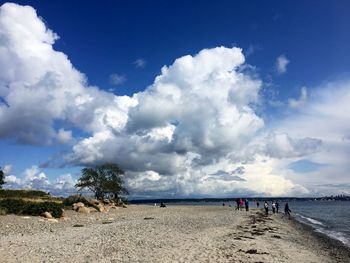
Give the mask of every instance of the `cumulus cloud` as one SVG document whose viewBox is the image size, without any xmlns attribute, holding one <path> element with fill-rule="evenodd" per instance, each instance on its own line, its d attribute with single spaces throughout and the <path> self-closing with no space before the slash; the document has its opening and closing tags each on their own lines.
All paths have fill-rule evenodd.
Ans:
<svg viewBox="0 0 350 263">
<path fill-rule="evenodd" d="M 310 138 L 294 139 L 290 137 L 287 133 L 274 133 L 269 135 L 266 139 L 266 154 L 272 157 L 277 158 L 283 158 L 300 157 L 308 155 L 317 152 L 323 143 L 320 139 Z"/>
<path fill-rule="evenodd" d="M 54 50 L 52 45 L 58 39 L 57 35 L 47 28 L 43 22 L 37 15 L 35 10 L 29 6 L 20 6 L 16 4 L 6 3 L 0 7 L 0 96 L 5 103 L 0 104 L 0 138 L 14 138 L 18 143 L 46 145 L 51 144 L 56 140 L 57 136 L 62 139 L 62 134 L 67 140 L 68 133 L 60 133 L 55 130 L 53 125 L 57 120 L 64 124 L 72 125 L 85 131 L 90 132 L 106 128 L 107 123 L 115 129 L 124 118 L 125 108 L 133 98 L 125 97 L 116 97 L 95 87 L 88 86 L 85 76 L 75 69 L 65 54 Z"/>
<path fill-rule="evenodd" d="M 221 170 L 218 171 L 205 179 L 210 180 L 217 180 L 232 181 L 244 181 L 246 180 L 236 175 L 233 175 L 225 171 Z"/>
<path fill-rule="evenodd" d="M 112 129 L 97 133 L 74 146 L 70 161 L 80 163 L 91 163 L 100 162 L 106 159 L 115 160 L 128 170 L 132 171 L 150 169 L 163 174 L 173 174 L 184 171 L 186 162 L 191 162 L 190 166 L 198 164 L 205 165 L 226 157 L 233 151 L 240 151 L 244 146 L 264 124 L 263 120 L 256 115 L 251 105 L 257 102 L 261 82 L 236 70 L 245 60 L 240 49 L 236 48 L 229 49 L 221 47 L 208 50 L 203 50 L 195 56 L 185 56 L 176 60 L 173 65 L 162 67 L 162 74 L 157 77 L 154 83 L 144 91 L 134 95 L 135 104 L 129 108 L 127 120 L 121 128 L 116 130 Z M 111 149 L 110 145 L 116 146 Z M 193 153 L 196 157 L 192 158 Z"/>
<path fill-rule="evenodd" d="M 6 164 L 8 165 L 4 165 L 4 168 L 3 166 L 2 170 L 5 175 L 9 175 L 12 171 L 13 166 L 10 164 Z"/>
<path fill-rule="evenodd" d="M 33 8 L 14 4 L 5 4 L 0 7 L 0 97 L 4 103 L 0 103 L 0 138 L 11 138 L 20 143 L 32 144 L 75 143 L 70 154 L 66 155 L 64 161 L 71 165 L 91 165 L 107 162 L 117 162 L 126 172 L 126 183 L 133 195 L 152 196 L 156 195 L 171 196 L 206 196 L 218 194 L 228 195 L 244 193 L 281 195 L 295 193 L 306 193 L 305 189 L 274 171 L 275 159 L 314 153 L 317 143 L 310 134 L 307 138 L 293 139 L 290 135 L 279 138 L 278 145 L 255 139 L 265 126 L 265 121 L 255 112 L 260 102 L 261 81 L 248 71 L 243 70 L 245 59 L 241 49 L 220 47 L 204 49 L 197 54 L 180 57 L 170 65 L 164 67 L 151 85 L 144 90 L 131 96 L 118 96 L 89 85 L 84 75 L 74 68 L 67 56 L 61 52 L 54 50 L 53 45 L 59 36 L 46 27 Z M 53 191 L 64 189 L 68 191 L 73 184 L 70 175 L 62 176 L 52 183 L 38 167 L 34 166 L 25 171 L 19 182 L 13 176 L 8 180 L 24 187 L 43 188 Z M 73 127 L 87 134 L 84 138 L 76 139 L 67 127 Z M 228 174 L 214 175 L 218 171 L 235 171 Z M 282 68 L 286 69 L 288 63 L 285 57 Z M 266 159 L 260 156 L 267 153 Z"/>
<path fill-rule="evenodd" d="M 301 90 L 299 99 L 290 99 L 289 98 L 288 103 L 291 108 L 298 108 L 304 105 L 306 102 L 308 95 L 307 96 L 307 91 L 306 87 L 302 87 Z"/>
<path fill-rule="evenodd" d="M 287 72 L 287 65 L 291 62 L 285 57 L 287 56 L 282 55 L 278 57 L 277 57 L 276 61 L 276 65 L 277 73 L 279 74 L 283 74 Z"/>
<path fill-rule="evenodd" d="M 72 131 L 63 129 L 64 128 L 60 128 L 57 134 L 57 139 L 59 143 L 67 144 L 68 143 L 72 141 L 73 139 L 72 135 Z"/>
<path fill-rule="evenodd" d="M 30 189 L 41 190 L 49 192 L 53 195 L 58 196 L 66 196 L 73 193 L 76 193 L 77 191 L 74 186 L 76 184 L 76 180 L 72 176 L 71 174 L 64 174 L 52 181 L 49 180 L 46 174 L 42 171 L 35 165 L 31 167 L 26 169 L 21 175 L 22 176 L 8 175 L 4 178 L 6 182 L 5 187 L 11 189 L 19 189 L 21 188 L 26 189 Z"/>
<path fill-rule="evenodd" d="M 319 168 L 309 172 L 307 176 L 303 173 L 291 171 L 289 177 L 312 190 L 314 195 L 331 194 L 324 187 L 320 187 L 322 181 L 325 184 L 330 182 L 335 185 L 344 185 L 337 191 L 333 188 L 333 194 L 340 194 L 350 190 L 346 186 L 349 182 L 348 172 L 349 168 L 348 157 L 350 153 L 350 145 L 349 141 L 344 139 L 350 132 L 350 117 L 348 113 L 350 109 L 348 102 L 350 98 L 350 82 L 345 80 L 340 81 L 329 82 L 319 87 L 313 88 L 313 92 L 308 99 L 304 106 L 300 108 L 298 112 L 291 114 L 284 119 L 279 120 L 278 128 L 281 133 L 285 133 L 294 138 L 302 134 L 304 137 L 315 138 L 322 141 L 321 147 L 315 152 L 310 152 L 310 156 L 307 158 L 310 162 L 322 164 Z M 300 158 L 295 160 L 291 160 L 291 162 L 299 160 L 304 158 Z M 312 142 L 309 146 L 316 145 Z"/>
<path fill-rule="evenodd" d="M 109 82 L 113 85 L 120 85 L 126 82 L 126 80 L 127 80 L 125 75 L 117 74 L 118 73 L 114 73 L 109 76 Z"/>
<path fill-rule="evenodd" d="M 146 65 L 146 60 L 145 60 L 141 58 L 137 59 L 132 63 L 134 64 L 136 68 L 144 68 Z"/>
</svg>

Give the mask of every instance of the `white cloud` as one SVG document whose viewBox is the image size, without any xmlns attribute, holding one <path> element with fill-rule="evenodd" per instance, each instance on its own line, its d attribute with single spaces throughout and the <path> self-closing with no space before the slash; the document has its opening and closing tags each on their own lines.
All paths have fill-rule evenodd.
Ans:
<svg viewBox="0 0 350 263">
<path fill-rule="evenodd" d="M 7 175 L 5 178 L 6 183 L 4 188 L 15 189 L 21 189 L 21 188 L 47 191 L 56 196 L 60 196 L 65 195 L 63 196 L 78 192 L 74 187 L 77 181 L 73 178 L 71 174 L 64 174 L 52 181 L 49 180 L 46 174 L 42 171 L 35 165 L 31 166 L 33 167 L 28 168 L 19 176 L 11 175 Z"/>
<path fill-rule="evenodd" d="M 133 103 L 133 99 L 129 97 L 118 97 L 94 87 L 88 86 L 85 77 L 73 67 L 66 55 L 53 49 L 52 44 L 58 38 L 56 34 L 49 30 L 38 16 L 33 8 L 29 6 L 20 6 L 16 4 L 8 3 L 1 6 L 0 19 L 0 95 L 5 103 L 0 105 L 0 138 L 14 138 L 18 143 L 46 145 L 52 144 L 57 138 L 62 140 L 62 134 L 67 140 L 68 132 L 55 131 L 53 124 L 57 120 L 88 132 L 93 132 L 111 128 L 116 129 L 126 121 L 126 110 Z"/>
<path fill-rule="evenodd" d="M 64 128 L 60 128 L 57 134 L 57 139 L 59 143 L 61 143 L 65 144 L 70 143 L 73 139 L 72 135 L 72 131 L 63 129 Z"/>
<path fill-rule="evenodd" d="M 287 56 L 282 55 L 278 57 L 277 57 L 276 61 L 276 65 L 277 73 L 279 74 L 283 74 L 287 72 L 287 65 L 291 62 L 285 57 Z"/>
<path fill-rule="evenodd" d="M 53 49 L 53 44 L 59 37 L 46 27 L 33 8 L 14 4 L 3 4 L 0 11 L 0 95 L 6 103 L 0 105 L 0 138 L 11 138 L 20 143 L 37 144 L 51 144 L 55 142 L 75 142 L 71 153 L 65 156 L 65 161 L 74 165 L 88 165 L 106 162 L 117 162 L 127 173 L 126 181 L 134 195 L 151 195 L 160 194 L 164 196 L 214 195 L 219 192 L 224 195 L 241 193 L 282 195 L 293 193 L 305 193 L 304 189 L 274 170 L 278 165 L 277 156 L 282 158 L 306 155 L 315 153 L 314 139 L 305 138 L 296 134 L 285 136 L 276 147 L 258 139 L 265 126 L 264 120 L 256 112 L 260 99 L 259 94 L 262 82 L 243 68 L 245 59 L 241 49 L 220 47 L 202 50 L 198 54 L 179 57 L 171 66 L 164 66 L 152 85 L 132 96 L 118 96 L 88 85 L 85 76 L 73 67 L 66 55 Z M 25 171 L 20 181 L 12 177 L 8 180 L 23 187 L 40 188 L 56 191 L 63 189 L 70 191 L 73 181 L 69 174 L 62 176 L 52 183 L 38 167 L 34 166 Z M 244 176 L 239 174 L 214 180 L 208 178 L 218 171 L 231 171 L 244 166 Z M 76 141 L 72 137 L 72 132 L 61 127 L 55 129 L 57 123 L 64 123 L 71 127 L 82 130 L 87 136 Z M 241 177 L 246 181 L 232 180 L 235 176 Z M 266 162 L 261 156 L 267 153 Z M 284 70 L 289 62 L 284 62 Z M 309 133 L 306 137 L 314 138 Z"/>
<path fill-rule="evenodd" d="M 288 133 L 289 136 L 296 137 L 301 134 L 305 137 L 312 137 L 322 141 L 322 147 L 316 151 L 310 153 L 307 159 L 312 162 L 322 164 L 319 168 L 311 172 L 307 175 L 293 171 L 289 171 L 289 177 L 312 190 L 312 193 L 317 195 L 328 194 L 340 194 L 350 190 L 349 186 L 349 177 L 348 172 L 350 168 L 349 166 L 348 159 L 350 152 L 350 144 L 348 140 L 344 140 L 350 133 L 350 117 L 348 113 L 350 110 L 349 100 L 350 100 L 350 81 L 337 81 L 324 84 L 323 86 L 313 88 L 313 92 L 298 112 L 293 113 L 282 120 L 278 120 L 278 126 L 276 128 L 282 133 Z M 339 186 L 338 193 L 334 187 L 327 191 L 322 185 L 330 183 Z"/>
<path fill-rule="evenodd" d="M 12 171 L 13 166 L 10 164 L 6 164 L 8 165 L 4 165 L 4 168 L 3 166 L 2 170 L 5 175 L 10 175 L 10 174 Z"/>
<path fill-rule="evenodd" d="M 68 157 L 71 162 L 85 164 L 107 161 L 115 161 L 127 170 L 127 184 L 133 195 L 151 196 L 175 193 L 179 196 L 193 196 L 228 195 L 245 193 L 271 195 L 303 194 L 308 193 L 306 189 L 282 177 L 279 173 L 271 174 L 273 167 L 266 169 L 263 162 L 254 161 L 258 154 L 268 154 L 275 158 L 302 156 L 315 152 L 320 142 L 310 138 L 293 139 L 287 136 L 287 144 L 279 144 L 269 145 L 266 139 L 256 146 L 257 134 L 264 126 L 264 121 L 256 115 L 251 105 L 258 102 L 261 82 L 237 70 L 245 59 L 238 48 L 229 49 L 221 47 L 202 51 L 194 56 L 185 56 L 176 60 L 173 65 L 163 67 L 162 73 L 146 91 L 133 95 L 136 103 L 128 109 L 128 119 L 124 127 L 115 132 L 112 130 L 98 133 L 79 142 L 73 149 L 73 154 Z M 212 176 L 219 170 L 226 166 L 224 171 L 238 169 L 225 164 L 225 161 L 242 165 L 249 168 L 244 176 L 226 174 L 219 176 Z M 146 171 L 152 171 L 160 176 L 154 181 Z M 253 170 L 256 175 L 248 172 L 257 166 L 262 168 Z M 270 161 L 273 165 L 277 162 Z"/>
<path fill-rule="evenodd" d="M 116 73 L 114 73 L 109 76 L 109 82 L 113 85 L 120 85 L 126 82 L 126 80 L 127 80 L 125 75 L 121 75 Z"/>
<path fill-rule="evenodd" d="M 248 76 L 236 71 L 237 67 L 245 61 L 240 49 L 235 48 L 229 49 L 221 47 L 208 50 L 203 50 L 195 56 L 185 56 L 178 59 L 170 67 L 164 66 L 161 74 L 149 88 L 133 96 L 137 103 L 129 108 L 127 121 L 123 127 L 117 131 L 104 131 L 82 141 L 75 146 L 71 160 L 75 162 L 99 162 L 108 158 L 115 160 L 129 170 L 144 169 L 148 166 L 157 172 L 175 173 L 183 169 L 183 164 L 187 159 L 186 154 L 193 152 L 199 156 L 194 162 L 209 163 L 225 157 L 232 151 L 239 151 L 254 135 L 264 124 L 263 120 L 256 115 L 250 105 L 258 102 L 258 94 L 261 84 L 259 80 L 252 79 Z M 165 164 L 170 158 L 174 160 L 171 165 Z M 108 146 L 116 145 L 112 148 Z"/>
<path fill-rule="evenodd" d="M 6 184 L 5 187 L 7 187 L 9 185 L 21 185 L 21 180 L 15 176 L 13 175 L 7 175 L 6 177 L 5 175 L 5 180 Z"/>
<path fill-rule="evenodd" d="M 255 53 L 255 52 L 260 50 L 262 49 L 260 45 L 255 44 L 254 46 L 254 44 L 250 44 L 245 52 L 245 56 L 248 57 Z"/>
<path fill-rule="evenodd" d="M 141 58 L 137 59 L 132 63 L 134 64 L 136 68 L 144 68 L 146 65 L 146 60 L 145 60 Z"/>
<path fill-rule="evenodd" d="M 290 99 L 289 98 L 288 103 L 291 108 L 299 108 L 305 104 L 308 96 L 306 87 L 302 87 L 299 99 Z"/>
<path fill-rule="evenodd" d="M 316 152 L 321 148 L 322 142 L 320 139 L 308 138 L 294 139 L 290 137 L 287 133 L 273 133 L 263 140 L 266 142 L 266 154 L 272 157 L 281 159 L 282 158 L 300 157 L 304 156 L 309 155 Z"/>
</svg>

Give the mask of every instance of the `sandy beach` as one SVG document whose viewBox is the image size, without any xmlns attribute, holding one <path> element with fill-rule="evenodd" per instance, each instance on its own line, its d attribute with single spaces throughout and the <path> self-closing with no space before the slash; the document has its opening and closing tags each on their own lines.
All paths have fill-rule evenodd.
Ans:
<svg viewBox="0 0 350 263">
<path fill-rule="evenodd" d="M 50 222 L 38 217 L 25 217 L 12 215 L 0 216 L 0 262 L 155 262 L 299 262 L 350 262 L 350 251 L 339 243 L 314 233 L 304 226 L 293 220 L 282 218 L 282 214 L 276 214 L 265 217 L 261 210 L 243 211 L 236 211 L 231 207 L 197 206 L 170 206 L 163 208 L 150 206 L 132 205 L 125 209 L 121 208 L 105 213 L 79 214 L 73 211 L 66 211 L 67 220 L 60 219 L 56 222 Z"/>
</svg>

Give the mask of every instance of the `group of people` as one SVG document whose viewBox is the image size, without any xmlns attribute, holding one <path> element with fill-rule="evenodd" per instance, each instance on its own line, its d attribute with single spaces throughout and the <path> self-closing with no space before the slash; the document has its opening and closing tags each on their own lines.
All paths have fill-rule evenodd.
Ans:
<svg viewBox="0 0 350 263">
<path fill-rule="evenodd" d="M 273 201 L 272 204 L 272 213 L 274 214 L 279 212 L 279 205 L 278 201 Z M 265 200 L 264 207 L 266 214 L 268 214 L 268 212 L 269 206 L 267 200 L 266 202 Z"/>
<path fill-rule="evenodd" d="M 250 200 L 246 199 L 245 200 L 237 198 L 236 201 L 236 210 L 242 210 L 243 208 L 244 207 L 246 211 L 249 211 L 249 201 Z M 278 213 L 279 213 L 279 209 L 280 205 L 278 201 L 273 201 L 271 205 L 272 211 L 273 214 Z M 284 213 L 286 216 L 287 214 L 290 220 L 290 215 L 291 211 L 289 207 L 288 203 L 285 204 Z M 264 203 L 264 208 L 266 216 L 267 215 L 269 214 L 269 204 L 266 200 Z M 259 208 L 260 204 L 258 200 L 256 203 L 257 208 Z"/>
<path fill-rule="evenodd" d="M 243 199 L 238 199 L 240 198 L 236 199 L 236 210 L 242 210 L 244 206 L 245 208 L 246 209 L 244 210 L 249 211 L 249 200 L 247 199 L 246 198 L 244 202 Z"/>
<path fill-rule="evenodd" d="M 274 214 L 279 212 L 279 203 L 274 201 L 272 203 L 272 213 Z M 286 216 L 287 214 L 290 220 L 290 216 L 291 210 L 290 210 L 288 202 L 285 204 L 284 213 Z M 265 214 L 268 215 L 269 211 L 269 205 L 267 201 L 265 201 L 264 206 Z"/>
</svg>

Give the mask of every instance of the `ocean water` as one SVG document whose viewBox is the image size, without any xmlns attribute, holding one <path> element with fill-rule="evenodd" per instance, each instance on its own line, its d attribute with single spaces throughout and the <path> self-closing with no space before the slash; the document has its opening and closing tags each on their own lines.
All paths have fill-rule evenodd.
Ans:
<svg viewBox="0 0 350 263">
<path fill-rule="evenodd" d="M 292 202 L 289 202 L 290 209 L 292 210 L 292 215 L 294 214 L 295 218 L 301 222 L 312 226 L 315 231 L 322 233 L 332 238 L 340 241 L 346 245 L 350 247 L 350 201 L 296 201 Z"/>
<path fill-rule="evenodd" d="M 350 201 L 289 201 L 289 206 L 292 212 L 291 215 L 300 222 L 311 226 L 315 231 L 323 234 L 340 241 L 344 244 L 350 247 Z M 231 206 L 234 210 L 236 202 L 185 202 L 167 202 L 166 205 L 205 205 L 222 206 L 223 203 L 227 206 Z M 285 202 L 280 202 L 280 212 L 283 213 Z M 256 208 L 256 201 L 250 201 L 250 208 Z M 264 202 L 260 200 L 260 208 L 263 207 Z M 270 211 L 271 213 L 271 202 L 269 202 Z"/>
</svg>

